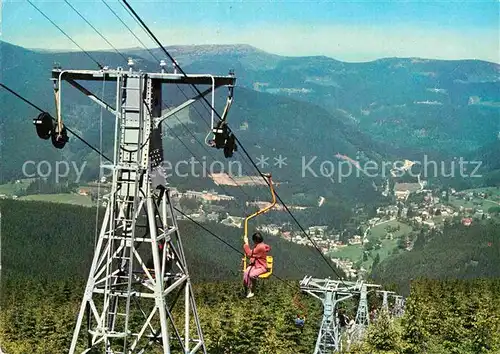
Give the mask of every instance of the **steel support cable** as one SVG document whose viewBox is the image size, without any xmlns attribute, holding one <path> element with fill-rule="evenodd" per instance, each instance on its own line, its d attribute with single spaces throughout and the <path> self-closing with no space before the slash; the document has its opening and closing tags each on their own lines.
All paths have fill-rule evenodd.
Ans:
<svg viewBox="0 0 500 354">
<path fill-rule="evenodd" d="M 243 253 L 232 246 L 203 226 L 195 221 L 191 218 L 181 211 L 174 207 L 174 208 L 187 218 L 192 221 L 205 230 L 233 249 L 240 253 L 240 255 L 244 255 Z M 193 152 L 180 138 L 172 129 L 167 123 L 167 128 L 171 131 L 171 132 L 181 143 L 195 159 L 199 162 L 200 162 L 197 156 Z M 226 189 L 221 185 L 220 187 L 223 191 L 225 194 L 230 195 Z M 272 274 L 276 277 L 281 280 L 283 280 L 277 276 L 274 274 Z M 239 207 L 244 207 L 237 201 L 236 202 L 241 206 Z M 241 188 L 241 186 L 235 182 L 235 183 Z M 250 200 L 250 197 L 242 190 L 249 198 Z M 197 141 L 202 145 L 201 142 Z M 187 126 L 186 129 L 188 129 Z"/>
<path fill-rule="evenodd" d="M 174 207 L 179 212 L 190 220 L 197 224 L 199 226 L 219 239 L 219 240 L 238 252 L 241 254 L 239 255 L 244 255 L 243 253 L 232 246 L 219 237 L 209 230 L 191 218 L 181 211 Z M 199 162 L 200 162 L 196 155 L 192 151 L 182 140 L 178 135 L 173 132 L 171 127 L 167 125 L 167 127 L 172 133 L 181 143 L 195 159 Z M 225 193 L 230 196 L 230 193 L 221 185 L 220 187 L 223 191 Z M 237 199 L 236 202 L 240 207 L 245 207 L 240 204 Z M 280 279 L 280 278 L 273 273 L 273 275 Z"/>
<path fill-rule="evenodd" d="M 109 7 L 104 0 L 101 0 L 115 16 L 127 29 L 141 44 L 151 55 L 155 60 L 159 61 L 159 58 L 152 53 L 145 45 L 125 23 L 118 14 Z M 206 149 L 205 145 L 200 142 L 196 137 L 181 121 L 175 114 L 174 116 L 195 140 L 203 146 L 205 151 L 215 160 L 212 154 Z M 239 187 L 246 196 L 250 199 L 250 196 L 244 190 L 241 185 L 236 182 L 233 177 L 229 175 L 230 179 Z M 207 121 L 197 109 L 193 105 L 193 107 L 196 112 L 208 126 L 210 129 L 210 125 Z M 180 91 L 186 99 L 190 99 L 178 84 L 176 84 Z M 131 15 L 134 20 L 144 29 L 144 28 L 141 24 L 137 19 L 137 18 Z M 130 10 L 121 3 L 120 3 L 124 9 L 130 13 Z M 254 176 L 249 177 L 254 181 Z M 167 105 L 163 102 L 167 108 Z"/>
<path fill-rule="evenodd" d="M 178 135 L 173 132 L 171 127 L 167 125 L 167 127 L 172 133 L 181 143 L 197 161 L 200 162 L 196 155 L 189 148 L 182 140 Z M 196 224 L 212 234 L 213 236 L 214 234 L 213 233 L 200 224 L 195 221 L 191 218 L 181 211 L 174 207 L 175 209 L 185 216 L 190 220 L 196 223 Z M 237 250 L 219 237 L 217 236 L 216 235 L 217 238 L 238 252 L 242 255 L 244 255 L 242 252 Z M 223 191 L 225 194 L 230 195 L 226 189 L 221 185 L 220 187 Z M 237 199 L 236 202 L 240 207 L 244 207 L 239 203 Z M 275 276 L 279 279 L 281 279 L 279 277 L 273 274 Z"/>
<path fill-rule="evenodd" d="M 127 0 L 122 0 L 123 4 L 121 3 L 124 8 L 127 9 L 132 16 L 135 20 L 144 30 L 150 37 L 168 57 L 176 66 L 183 75 L 187 78 L 187 75 L 182 68 L 169 53 L 158 39 L 144 22 L 134 9 L 130 5 Z M 194 89 L 198 95 L 200 95 L 203 100 L 210 108 L 210 110 L 214 112 L 221 121 L 223 119 L 220 115 L 207 99 L 203 96 L 195 84 L 190 84 Z M 187 99 L 187 96 L 181 88 L 177 85 L 182 93 Z M 200 117 L 202 117 L 202 115 L 195 109 Z M 204 108 L 208 109 L 205 105 Z M 232 131 L 228 126 L 229 130 Z"/>
<path fill-rule="evenodd" d="M 181 214 L 212 235 L 236 251 L 241 255 L 245 254 L 238 250 L 233 246 L 228 243 L 196 221 L 178 209 L 178 208 L 174 207 L 174 209 L 181 213 Z M 200 162 L 196 155 L 189 148 L 175 132 L 173 132 L 171 127 L 167 125 L 167 127 L 172 133 L 181 143 L 195 159 L 199 162 Z M 226 189 L 222 186 L 220 186 L 224 193 L 228 195 L 230 195 Z M 273 273 L 274 276 L 281 280 L 284 280 L 277 276 Z M 236 202 L 241 206 L 239 207 L 243 206 L 237 201 Z"/>
<path fill-rule="evenodd" d="M 149 53 L 155 60 L 160 61 L 154 54 L 138 37 L 131 29 L 121 18 L 104 0 L 101 0 L 103 3 L 113 14 L 125 27 L 136 39 Z"/>
<path fill-rule="evenodd" d="M 63 1 L 74 10 L 80 18 L 82 18 L 98 35 L 114 50 L 126 61 L 128 61 L 128 59 L 109 42 L 106 37 L 105 37 L 78 11 L 69 1 L 65 0 Z"/>
<path fill-rule="evenodd" d="M 324 260 L 337 277 L 343 282 L 342 278 L 335 269 L 326 258 L 313 240 L 311 239 L 302 226 L 291 212 L 287 205 L 283 201 L 278 195 L 276 195 L 278 199 L 283 205 L 294 221 L 299 227 L 304 234 L 313 245 L 320 255 Z M 130 5 L 127 0 L 122 0 L 123 2 L 134 16 L 140 23 L 145 30 L 150 36 L 158 45 L 162 50 L 169 58 L 173 62 L 171 63 L 176 63 L 174 59 L 148 27 L 134 9 Z M 235 134 L 235 139 L 240 147 L 242 148 L 245 154 L 264 180 L 269 186 L 269 183 L 256 164 L 250 156 L 239 140 Z M 222 118 L 215 109 L 201 93 L 199 89 L 194 84 L 190 84 L 195 90 L 210 107 L 213 112 L 217 115 L 220 120 L 222 120 Z M 182 74 L 187 78 L 187 75 L 177 63 L 177 67 Z M 345 287 L 347 285 L 344 283 Z"/>
<path fill-rule="evenodd" d="M 144 26 L 143 22 L 138 20 L 138 17 L 133 14 L 130 9 L 121 2 L 120 1 L 120 5 L 128 12 L 131 17 L 149 36 L 152 40 L 154 42 L 156 42 L 155 37 L 151 35 L 151 34 Z M 210 128 L 211 128 L 210 124 L 209 124 L 195 106 L 191 106 L 195 111 L 204 121 L 208 126 Z M 188 101 L 190 99 L 189 98 L 182 88 L 181 88 L 179 84 L 175 84 L 182 94 Z M 159 61 L 159 58 L 156 56 L 143 44 L 143 47 L 146 48 L 155 59 Z M 137 38 L 133 31 L 127 26 L 127 29 Z M 123 23 L 124 22 L 120 19 L 118 15 L 116 15 L 119 20 Z M 206 106 L 204 106 L 207 110 Z M 105 0 L 100 0 L 103 1 Z"/>
<path fill-rule="evenodd" d="M 12 94 L 20 99 L 29 105 L 36 109 L 42 113 L 48 113 L 19 94 L 2 83 L 0 83 L 0 87 L 1 86 Z M 100 151 L 94 147 L 84 139 L 81 137 L 76 133 L 66 126 L 65 126 L 68 132 L 75 136 L 75 137 L 101 156 L 107 160 L 109 162 L 113 162 L 107 157 Z M 55 117 L 50 116 L 55 121 L 56 121 Z"/>
<path fill-rule="evenodd" d="M 211 127 L 209 123 L 195 107 L 192 108 L 194 108 L 196 112 L 209 128 L 210 129 Z M 255 177 L 250 174 L 247 176 L 257 185 L 259 185 L 259 183 L 255 182 Z M 249 164 L 246 160 L 247 159 L 242 159 L 243 162 L 252 169 L 253 166 Z M 180 87 L 179 88 L 186 98 L 187 98 L 187 96 Z M 206 108 L 205 104 L 204 107 Z M 233 180 L 234 182 L 234 179 Z"/>
<path fill-rule="evenodd" d="M 174 116 L 184 129 L 189 133 L 194 140 L 200 144 L 205 151 L 214 161 L 217 161 L 215 157 L 207 148 L 205 144 L 203 144 L 187 126 L 178 118 L 177 114 L 174 114 Z M 240 186 L 232 176 L 228 174 L 230 178 L 241 190 L 248 198 L 249 199 L 251 199 L 250 195 L 247 194 L 244 190 L 241 185 Z M 172 131 L 171 127 L 168 128 Z M 194 154 L 191 152 L 190 150 L 191 154 Z M 193 155 L 195 158 L 197 157 Z"/>
<path fill-rule="evenodd" d="M 96 63 L 99 68 L 99 69 L 103 69 L 103 66 L 92 56 L 77 43 L 60 27 L 53 21 L 41 10 L 29 0 L 26 1 L 33 7 L 53 25 L 62 33 L 74 44 L 84 53 L 95 63 Z"/>
<path fill-rule="evenodd" d="M 312 239 L 307 233 L 303 227 L 296 218 L 278 194 L 279 193 L 275 193 L 277 198 L 303 233 L 306 237 L 312 244 L 317 251 L 337 277 L 343 282 L 344 286 L 348 286 L 344 282 L 342 278 L 335 269 L 330 263 Z M 235 135 L 235 139 L 242 150 L 254 167 L 269 186 L 269 183 L 257 165 L 250 156 L 237 137 Z"/>
<path fill-rule="evenodd" d="M 210 124 L 196 108 L 195 106 L 192 107 L 205 124 L 207 125 L 209 129 L 211 128 Z M 187 95 L 178 84 L 176 84 L 179 89 L 183 95 L 186 99 L 189 99 Z M 255 177 L 250 174 L 248 176 L 256 185 L 260 184 L 255 182 Z M 244 159 L 241 160 L 245 163 L 245 164 L 251 168 L 253 167 Z M 239 184 L 231 177 L 233 176 L 229 176 L 238 186 Z M 205 105 L 203 106 L 207 109 L 208 109 Z"/>
<path fill-rule="evenodd" d="M 211 128 L 209 122 L 203 116 L 196 108 L 197 107 L 193 107 L 195 111 L 202 120 L 209 128 L 210 129 Z M 238 186 L 245 195 L 251 199 L 249 195 L 245 192 L 243 188 L 232 176 L 228 174 L 229 178 Z M 249 178 L 257 185 L 259 185 L 259 183 L 255 182 L 255 177 L 250 174 L 249 173 Z M 252 166 L 244 159 L 240 160 L 252 169 Z M 180 90 L 186 99 L 188 99 L 188 97 L 181 88 L 177 85 Z M 202 143 L 198 141 L 201 144 L 205 147 L 205 144 Z M 176 118 L 180 121 L 176 115 Z M 204 150 L 208 151 L 206 148 Z M 197 140 L 199 139 L 194 138 Z"/>
<path fill-rule="evenodd" d="M 223 243 L 242 256 L 245 256 L 245 254 L 232 245 L 227 242 L 215 233 L 204 226 L 200 223 L 190 217 L 182 211 L 176 207 L 174 207 L 174 211 L 175 210 L 192 222 L 199 227 Z M 293 286 L 289 284 L 282 278 L 273 273 L 272 276 L 276 277 L 279 280 L 283 282 L 288 286 L 292 287 L 295 291 L 296 290 Z"/>
<path fill-rule="evenodd" d="M 172 61 L 174 64 L 175 61 L 166 50 L 159 41 L 152 33 L 149 29 L 134 10 L 124 1 L 128 5 L 126 6 L 122 3 L 120 3 L 124 9 L 128 11 L 131 16 L 140 27 L 149 35 L 152 40 L 158 44 Z M 196 112 L 209 128 L 211 128 L 210 124 L 207 121 L 199 111 L 193 105 L 193 108 Z M 179 84 L 176 84 L 183 96 L 187 99 L 189 99 L 187 95 L 184 91 Z M 176 63 L 177 66 L 184 76 L 187 76 L 180 66 Z M 192 85 L 200 96 L 201 92 L 192 83 Z M 213 109 L 215 114 L 221 119 L 220 115 L 216 111 L 214 107 Z M 137 38 L 132 30 L 127 26 L 127 29 Z M 151 52 L 149 53 L 157 60 L 159 59 Z M 211 105 L 204 96 L 201 97 L 206 101 L 211 107 Z M 119 20 L 123 23 L 123 22 L 119 16 L 115 14 Z M 253 182 L 254 181 L 254 177 L 250 175 L 249 176 Z M 143 43 L 143 45 L 147 50 L 147 48 Z M 204 106 L 208 111 L 208 109 L 204 104 Z"/>
</svg>

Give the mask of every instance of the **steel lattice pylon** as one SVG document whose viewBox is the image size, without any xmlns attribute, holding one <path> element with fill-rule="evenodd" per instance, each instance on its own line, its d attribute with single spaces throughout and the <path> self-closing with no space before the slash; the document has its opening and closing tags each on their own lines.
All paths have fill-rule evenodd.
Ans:
<svg viewBox="0 0 500 354">
<path fill-rule="evenodd" d="M 356 326 L 353 332 L 353 341 L 360 341 L 363 337 L 367 327 L 369 326 L 370 322 L 369 312 L 368 307 L 368 301 L 367 296 L 370 288 L 379 288 L 381 285 L 372 284 L 368 284 L 361 281 L 361 284 L 359 290 L 360 291 L 358 308 L 356 313 L 355 326 Z"/>
<path fill-rule="evenodd" d="M 345 283 L 341 281 L 328 279 L 317 279 L 306 276 L 300 283 L 301 290 L 308 293 L 322 302 L 323 306 L 323 316 L 315 347 L 314 354 L 323 354 L 341 351 L 342 346 L 341 341 L 341 336 L 339 322 L 337 316 L 337 304 L 354 296 L 356 289 L 356 285 L 351 282 Z"/>
<path fill-rule="evenodd" d="M 131 65 L 130 70 L 63 70 L 57 68 L 52 71 L 59 108 L 57 112 L 61 113 L 61 82 L 66 81 L 85 94 L 92 100 L 115 115 L 115 128 L 112 184 L 100 233 L 97 243 L 70 348 L 70 353 L 104 353 L 108 354 L 143 353 L 150 351 L 150 346 L 159 345 L 164 354 L 206 352 L 189 273 L 174 210 L 162 167 L 163 157 L 161 122 L 223 85 L 229 86 L 232 99 L 232 90 L 235 80 L 234 76 L 190 75 L 134 72 Z M 162 84 L 184 84 L 209 85 L 209 89 L 162 115 Z M 116 109 L 102 101 L 75 80 L 116 82 Z M 148 267 L 144 254 L 152 256 L 152 264 Z"/>
<path fill-rule="evenodd" d="M 341 333 L 339 321 L 337 314 L 337 304 L 359 295 L 360 298 L 354 325 L 347 334 L 348 344 L 353 340 L 360 340 L 368 323 L 367 298 L 367 287 L 380 287 L 379 285 L 367 284 L 360 280 L 356 282 L 327 279 L 317 279 L 306 276 L 301 280 L 300 285 L 301 290 L 311 295 L 321 301 L 323 305 L 323 316 L 315 347 L 314 354 L 327 354 L 342 351 L 342 346 Z"/>
</svg>

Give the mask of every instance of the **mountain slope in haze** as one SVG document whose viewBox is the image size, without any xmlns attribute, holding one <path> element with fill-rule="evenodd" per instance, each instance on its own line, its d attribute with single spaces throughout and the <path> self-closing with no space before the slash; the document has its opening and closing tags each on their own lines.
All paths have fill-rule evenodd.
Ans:
<svg viewBox="0 0 500 354">
<path fill-rule="evenodd" d="M 271 170 L 276 176 L 301 192 L 307 191 L 354 200 L 360 198 L 367 201 L 377 196 L 370 178 L 361 177 L 345 178 L 347 185 L 331 182 L 339 179 L 321 175 L 320 166 L 322 161 L 338 162 L 334 155 L 338 153 L 355 158 L 358 152 L 362 151 L 366 159 L 378 160 L 394 152 L 386 145 L 374 142 L 354 127 L 343 122 L 342 118 L 310 103 L 248 89 L 237 87 L 229 119 L 231 125 L 253 159 L 263 155 L 269 159 L 263 169 Z M 4 141 L 2 147 L 3 180 L 21 177 L 24 162 L 30 160 L 38 161 L 43 160 L 53 161 L 60 159 L 74 161 L 80 167 L 85 163 L 84 176 L 95 179 L 98 162 L 98 156 L 73 137 L 65 149 L 56 152 L 50 142 L 38 139 L 30 119 L 39 113 L 3 90 L 1 112 Z M 95 66 L 83 53 L 38 53 L 4 43 L 2 47 L 3 62 L 2 81 L 39 105 L 53 111 L 52 87 L 48 79 L 54 61 L 59 62 L 63 68 L 91 68 Z M 215 159 L 223 162 L 227 168 L 228 160 L 224 160 L 222 151 L 200 146 L 192 136 L 193 131 L 197 140 L 204 142 L 208 128 L 203 120 L 208 120 L 210 116 L 206 108 L 200 104 L 183 112 L 181 119 L 191 131 L 187 130 L 174 119 L 169 120 L 166 127 L 165 154 L 172 163 L 182 160 L 189 160 L 191 155 L 184 144 L 199 157 L 206 157 L 210 164 Z M 99 147 L 100 109 L 82 94 L 65 86 L 63 96 L 63 114 L 66 124 L 80 134 L 92 145 Z M 106 111 L 103 115 L 103 150 L 107 156 L 111 156 L 112 141 L 106 137 L 112 136 L 114 118 Z M 110 103 L 114 101 L 113 85 L 104 81 L 86 85 L 100 97 L 102 86 L 107 84 L 105 96 Z M 187 186 L 216 187 L 208 178 L 203 182 L 193 178 L 173 177 L 172 181 Z M 122 59 L 117 54 L 95 53 L 99 61 L 111 67 L 122 64 Z M 184 98 L 177 88 L 173 88 L 164 95 L 171 105 L 179 104 Z M 314 172 L 317 176 L 303 174 L 303 163 L 316 157 Z M 243 167 L 243 174 L 255 174 L 253 168 L 243 161 L 241 151 L 232 159 L 240 162 Z M 158 70 L 155 64 L 144 59 L 137 65 L 144 70 Z M 275 167 L 275 160 L 280 154 L 287 158 L 287 165 L 280 168 Z M 222 110 L 225 100 L 223 90 L 219 90 L 217 109 Z M 25 66 L 29 68 L 25 78 L 16 68 Z M 184 88 L 185 93 L 191 95 L 189 89 Z M 175 126 L 173 134 L 168 127 Z"/>
<path fill-rule="evenodd" d="M 170 48 L 178 53 L 179 63 L 184 62 L 188 71 L 226 73 L 228 66 L 235 69 L 239 85 L 261 91 L 295 98 L 317 104 L 331 111 L 341 113 L 345 120 L 354 124 L 360 129 L 380 141 L 391 142 L 395 147 L 416 149 L 425 152 L 433 151 L 445 153 L 449 156 L 468 153 L 495 139 L 499 129 L 500 95 L 499 65 L 477 60 L 432 60 L 413 58 L 389 58 L 363 63 L 345 63 L 326 57 L 282 57 L 263 52 L 255 48 L 234 46 L 232 51 L 226 46 L 207 46 L 203 47 L 188 46 Z M 264 61 L 268 65 L 258 65 Z"/>
</svg>

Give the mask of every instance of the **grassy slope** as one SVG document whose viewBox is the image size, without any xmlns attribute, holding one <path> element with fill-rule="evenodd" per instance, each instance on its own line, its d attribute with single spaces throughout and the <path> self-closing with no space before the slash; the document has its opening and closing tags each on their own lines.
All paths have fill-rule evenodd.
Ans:
<svg viewBox="0 0 500 354">
<path fill-rule="evenodd" d="M 24 201 L 37 201 L 57 203 L 64 204 L 70 204 L 83 206 L 90 207 L 95 206 L 95 205 L 88 196 L 84 196 L 76 194 L 63 193 L 59 194 L 40 194 L 24 196 L 17 199 Z"/>
<path fill-rule="evenodd" d="M 369 238 L 373 240 L 381 240 L 381 248 L 377 250 L 371 250 L 368 260 L 363 262 L 362 265 L 366 270 L 370 268 L 377 253 L 378 253 L 381 261 L 389 257 L 391 253 L 397 246 L 397 239 L 401 236 L 411 232 L 412 228 L 408 225 L 394 220 L 378 225 L 377 225 L 370 229 L 371 234 Z M 330 256 L 343 259 L 344 258 L 349 259 L 355 262 L 363 259 L 363 245 L 348 245 L 337 250 L 338 251 L 331 252 Z M 386 227 L 388 226 L 395 227 L 399 225 L 400 226 L 400 230 L 393 233 L 393 240 L 385 239 L 387 232 Z"/>
</svg>

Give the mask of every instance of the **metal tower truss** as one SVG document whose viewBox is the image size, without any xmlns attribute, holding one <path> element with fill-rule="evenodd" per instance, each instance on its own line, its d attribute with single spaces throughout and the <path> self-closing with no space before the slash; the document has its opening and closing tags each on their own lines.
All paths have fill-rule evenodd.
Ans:
<svg viewBox="0 0 500 354">
<path fill-rule="evenodd" d="M 355 328 L 352 335 L 352 341 L 358 341 L 362 339 L 364 335 L 365 331 L 368 326 L 370 322 L 367 295 L 369 291 L 368 288 L 379 288 L 380 285 L 371 284 L 367 284 L 361 281 L 359 301 L 355 322 L 356 327 Z"/>
<path fill-rule="evenodd" d="M 151 346 L 158 346 L 163 353 L 206 353 L 205 346 L 181 238 L 162 167 L 163 157 L 161 122 L 203 96 L 195 97 L 162 115 L 162 84 L 192 84 L 209 86 L 201 95 L 212 93 L 218 87 L 228 85 L 232 99 L 232 90 L 235 80 L 235 76 L 189 75 L 138 72 L 133 70 L 133 63 L 129 61 L 130 69 L 76 70 L 62 70 L 56 67 L 52 72 L 59 107 L 58 111 L 61 115 L 62 80 L 67 82 L 82 92 L 95 102 L 115 115 L 115 124 L 112 186 L 89 274 L 70 348 L 70 353 L 93 353 L 120 354 L 152 352 Z M 111 81 L 116 83 L 116 109 L 99 99 L 75 80 L 90 81 Z"/>
<path fill-rule="evenodd" d="M 400 295 L 394 295 L 395 301 L 394 306 L 392 309 L 392 313 L 393 317 L 398 318 L 403 316 L 405 307 L 405 299 Z"/>
<path fill-rule="evenodd" d="M 383 299 L 382 306 L 382 310 L 387 311 L 385 312 L 389 313 L 389 304 L 388 295 L 395 295 L 395 292 L 386 290 L 380 290 L 376 292 L 378 293 L 376 294 L 382 294 Z"/>
<path fill-rule="evenodd" d="M 337 304 L 341 302 L 353 297 L 357 288 L 355 283 L 349 282 L 346 283 L 338 280 L 324 279 L 317 279 L 307 276 L 301 280 L 300 285 L 301 290 L 311 295 L 321 301 L 323 305 L 323 314 L 322 321 L 316 343 L 314 354 L 321 354 L 335 352 L 339 352 L 342 347 L 339 320 L 337 316 Z"/>
<path fill-rule="evenodd" d="M 360 280 L 356 282 L 326 279 L 317 279 L 306 276 L 301 280 L 300 285 L 301 290 L 311 295 L 321 301 L 323 305 L 323 315 L 320 330 L 317 339 L 314 354 L 324 354 L 342 351 L 342 343 L 340 329 L 339 319 L 337 315 L 338 304 L 355 296 L 359 296 L 359 303 L 354 326 L 348 331 L 347 335 L 348 343 L 361 339 L 365 329 L 369 322 L 368 317 L 367 295 L 369 287 L 380 287 L 379 285 L 371 284 L 367 284 Z"/>
</svg>

